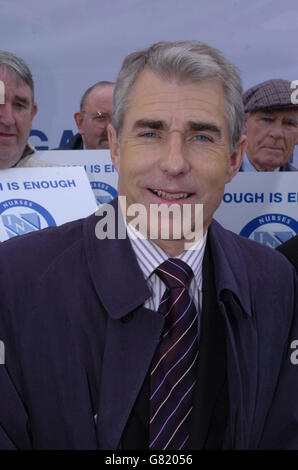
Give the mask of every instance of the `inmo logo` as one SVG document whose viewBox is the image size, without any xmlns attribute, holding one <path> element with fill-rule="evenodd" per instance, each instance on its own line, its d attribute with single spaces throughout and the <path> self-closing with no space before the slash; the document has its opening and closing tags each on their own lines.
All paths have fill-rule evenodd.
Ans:
<svg viewBox="0 0 298 470">
<path fill-rule="evenodd" d="M 245 225 L 240 232 L 240 235 L 258 242 L 265 245 L 275 248 L 280 244 L 285 242 L 297 234 L 298 234 L 298 222 L 291 217 L 284 214 L 270 213 L 258 216 Z"/>
<path fill-rule="evenodd" d="M 0 104 L 4 104 L 5 102 L 5 87 L 4 82 L 0 80 Z"/>
<path fill-rule="evenodd" d="M 5 363 L 5 346 L 3 341 L 0 341 L 0 365 L 4 365 Z"/>
</svg>

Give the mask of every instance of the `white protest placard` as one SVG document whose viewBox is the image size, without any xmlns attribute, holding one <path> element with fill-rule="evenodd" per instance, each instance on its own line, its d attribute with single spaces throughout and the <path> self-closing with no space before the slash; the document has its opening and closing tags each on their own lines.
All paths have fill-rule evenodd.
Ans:
<svg viewBox="0 0 298 470">
<path fill-rule="evenodd" d="M 291 237 L 298 232 L 298 172 L 239 172 L 230 183 L 226 185 L 223 201 L 214 216 L 223 226 L 237 233 L 274 248 Z M 98 204 L 107 202 L 117 195 L 117 184 L 118 176 L 111 162 L 109 150 L 72 150 L 68 151 L 39 151 L 33 159 L 56 164 L 65 165 L 79 164 L 84 165 L 92 185 Z"/>
<path fill-rule="evenodd" d="M 97 205 L 86 174 L 83 168 L 77 167 L 40 167 L 36 168 L 14 168 L 0 171 L 0 242 L 15 236 L 42 229 L 49 226 L 55 226 L 90 215 L 96 210 Z"/>
<path fill-rule="evenodd" d="M 76 165 L 84 166 L 88 176 L 93 191 L 98 205 L 110 202 L 115 197 L 117 197 L 117 189 L 118 175 L 111 161 L 110 154 L 110 150 L 55 150 L 53 151 L 38 151 L 32 158 L 32 160 L 46 162 L 53 164 L 69 166 Z"/>
<path fill-rule="evenodd" d="M 214 215 L 214 218 L 220 222 L 223 226 L 238 234 L 274 248 L 298 233 L 298 172 L 260 172 L 256 173 L 246 172 L 238 173 L 230 183 L 226 185 L 223 201 Z"/>
</svg>

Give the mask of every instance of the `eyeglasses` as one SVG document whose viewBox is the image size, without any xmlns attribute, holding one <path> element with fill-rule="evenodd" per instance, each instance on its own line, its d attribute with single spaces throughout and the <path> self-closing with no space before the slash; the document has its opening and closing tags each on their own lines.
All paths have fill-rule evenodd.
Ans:
<svg viewBox="0 0 298 470">
<path fill-rule="evenodd" d="M 80 112 L 83 113 L 87 115 L 89 117 L 95 122 L 99 125 L 103 127 L 107 125 L 112 119 L 111 114 L 99 111 L 98 111 L 94 113 L 90 113 L 84 110 Z"/>
</svg>

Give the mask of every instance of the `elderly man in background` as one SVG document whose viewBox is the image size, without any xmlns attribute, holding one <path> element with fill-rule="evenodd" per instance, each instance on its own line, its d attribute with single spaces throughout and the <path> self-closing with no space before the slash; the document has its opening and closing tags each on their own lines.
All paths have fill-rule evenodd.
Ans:
<svg viewBox="0 0 298 470">
<path fill-rule="evenodd" d="M 80 110 L 73 115 L 79 131 L 63 148 L 63 150 L 78 149 L 109 149 L 109 144 L 107 134 L 107 126 L 111 120 L 113 107 L 113 99 L 114 83 L 107 81 L 100 81 L 86 90 L 80 101 Z"/>
<path fill-rule="evenodd" d="M 27 161 L 34 152 L 34 148 L 29 144 L 28 140 L 32 126 L 32 121 L 37 112 L 37 106 L 34 101 L 34 85 L 32 75 L 28 67 L 22 59 L 9 52 L 4 51 L 0 51 L 0 81 L 2 84 L 1 89 L 4 96 L 0 101 L 0 169 L 15 167 L 25 166 Z"/>
<path fill-rule="evenodd" d="M 240 171 L 297 171 L 296 167 L 288 163 L 298 139 L 298 105 L 291 102 L 291 82 L 283 79 L 272 79 L 254 86 L 246 91 L 243 95 L 244 110 L 246 114 L 245 119 L 245 132 L 247 136 L 247 150 Z"/>
</svg>

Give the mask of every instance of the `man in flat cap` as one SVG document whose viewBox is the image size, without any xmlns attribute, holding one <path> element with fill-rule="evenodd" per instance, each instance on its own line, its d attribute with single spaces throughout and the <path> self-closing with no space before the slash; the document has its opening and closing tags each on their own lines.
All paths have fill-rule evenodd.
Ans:
<svg viewBox="0 0 298 470">
<path fill-rule="evenodd" d="M 298 171 L 295 167 L 288 162 L 298 141 L 298 105 L 291 102 L 291 81 L 280 79 L 272 79 L 254 86 L 246 91 L 243 95 L 243 99 L 245 115 L 245 130 L 248 144 L 246 153 L 240 171 Z"/>
</svg>

